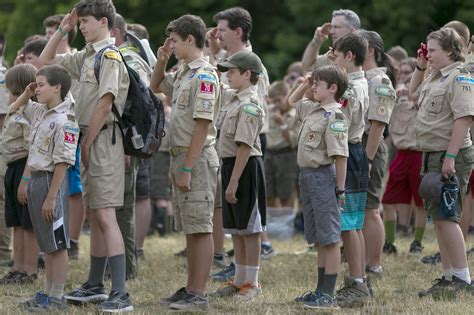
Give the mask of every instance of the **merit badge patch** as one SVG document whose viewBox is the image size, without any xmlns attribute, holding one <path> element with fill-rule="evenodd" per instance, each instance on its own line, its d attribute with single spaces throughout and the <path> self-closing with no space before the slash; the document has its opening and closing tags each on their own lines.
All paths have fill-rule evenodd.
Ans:
<svg viewBox="0 0 474 315">
<path fill-rule="evenodd" d="M 381 116 L 385 116 L 387 113 L 387 108 L 384 106 L 379 106 L 378 110 L 377 108 L 377 113 Z"/>
<path fill-rule="evenodd" d="M 213 83 L 205 82 L 201 82 L 200 91 L 200 93 L 209 94 L 213 94 L 214 92 L 214 85 Z"/>
<path fill-rule="evenodd" d="M 345 121 L 342 121 L 338 120 L 340 121 L 335 121 L 330 124 L 330 131 L 339 133 L 340 132 L 346 132 L 347 130 L 347 125 Z"/>
<path fill-rule="evenodd" d="M 76 140 L 76 134 L 68 132 L 65 132 L 64 135 L 65 135 L 64 138 L 64 142 L 67 143 L 74 144 Z"/>
<path fill-rule="evenodd" d="M 261 111 L 257 106 L 249 104 L 250 105 L 246 105 L 243 107 L 243 111 L 248 114 L 254 116 L 259 116 L 261 115 Z"/>
<path fill-rule="evenodd" d="M 324 118 L 329 118 L 331 116 L 331 112 L 325 112 L 324 114 Z"/>
<path fill-rule="evenodd" d="M 192 70 L 188 78 L 189 79 L 191 79 L 195 76 L 196 72 L 195 70 Z"/>
</svg>

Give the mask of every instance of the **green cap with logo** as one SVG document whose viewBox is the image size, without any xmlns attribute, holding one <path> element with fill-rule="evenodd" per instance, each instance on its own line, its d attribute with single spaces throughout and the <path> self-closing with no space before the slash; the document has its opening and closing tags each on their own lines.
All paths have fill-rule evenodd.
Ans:
<svg viewBox="0 0 474 315">
<path fill-rule="evenodd" d="M 263 68 L 262 63 L 259 57 L 254 53 L 245 49 L 234 54 L 230 58 L 223 62 L 217 65 L 218 70 L 221 72 L 226 72 L 230 68 L 234 67 L 241 68 L 245 70 L 249 70 L 252 72 L 259 74 L 263 72 Z"/>
</svg>

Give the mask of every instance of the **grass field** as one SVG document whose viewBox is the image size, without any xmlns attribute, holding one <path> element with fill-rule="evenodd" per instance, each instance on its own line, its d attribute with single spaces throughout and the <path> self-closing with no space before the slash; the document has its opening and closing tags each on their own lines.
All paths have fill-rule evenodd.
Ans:
<svg viewBox="0 0 474 315">
<path fill-rule="evenodd" d="M 428 266 L 419 262 L 419 257 L 406 256 L 412 238 L 396 238 L 399 251 L 397 256 L 383 256 L 384 275 L 382 279 L 373 281 L 375 296 L 363 309 L 341 309 L 333 313 L 351 314 L 358 313 L 383 314 L 401 313 L 412 314 L 474 314 L 474 299 L 470 296 L 463 296 L 453 301 L 435 301 L 431 299 L 418 299 L 417 292 L 430 286 L 433 279 L 438 276 L 441 270 L 440 266 Z M 231 299 L 210 300 L 211 306 L 209 312 L 215 314 L 278 314 L 315 313 L 303 309 L 302 305 L 293 302 L 293 298 L 309 289 L 314 289 L 316 279 L 315 264 L 315 254 L 306 254 L 296 255 L 295 252 L 305 250 L 306 244 L 299 234 L 288 242 L 273 241 L 274 248 L 279 252 L 277 256 L 262 263 L 260 277 L 263 293 L 257 300 L 245 303 L 237 303 Z M 170 294 L 185 284 L 186 276 L 185 259 L 172 255 L 184 247 L 184 237 L 178 234 L 165 238 L 152 237 L 146 240 L 145 247 L 146 260 L 140 264 L 139 277 L 127 283 L 137 314 L 152 314 L 177 313 L 159 305 L 158 301 L 160 297 Z M 30 297 L 36 290 L 41 290 L 44 276 L 42 273 L 36 284 L 25 286 L 0 286 L 0 314 L 19 314 L 25 312 L 18 307 L 18 303 Z M 70 270 L 66 290 L 74 288 L 86 279 L 89 264 L 88 249 L 89 237 L 83 234 L 81 241 L 81 259 L 70 263 Z M 429 225 L 425 237 L 424 254 L 431 254 L 438 250 L 434 237 L 433 226 Z M 94 305 L 85 307 L 71 307 L 69 313 L 74 314 L 95 313 Z M 215 290 L 221 284 L 210 280 L 209 290 Z M 347 274 L 347 265 L 342 264 L 341 275 Z M 7 268 L 0 268 L 2 274 L 7 272 Z M 342 277 L 338 277 L 338 284 L 342 283 Z M 474 244 L 469 241 L 468 249 Z M 471 266 L 474 258 L 470 258 Z M 225 245 L 230 248 L 230 242 Z M 110 289 L 110 283 L 105 284 Z"/>
</svg>

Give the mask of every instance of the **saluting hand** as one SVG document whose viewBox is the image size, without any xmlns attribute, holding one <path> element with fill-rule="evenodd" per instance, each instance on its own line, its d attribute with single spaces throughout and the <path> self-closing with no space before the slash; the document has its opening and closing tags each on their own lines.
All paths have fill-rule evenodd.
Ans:
<svg viewBox="0 0 474 315">
<path fill-rule="evenodd" d="M 238 188 L 238 181 L 236 181 L 230 180 L 230 181 L 227 188 L 225 192 L 225 200 L 231 204 L 236 204 L 238 200 L 236 197 L 236 193 Z"/>
<path fill-rule="evenodd" d="M 63 19 L 60 24 L 61 29 L 65 32 L 69 32 L 70 31 L 75 27 L 78 22 L 78 18 L 77 13 L 75 7 L 71 12 L 71 13 L 66 14 L 66 15 Z"/>
<path fill-rule="evenodd" d="M 191 173 L 189 172 L 184 172 L 182 171 L 178 177 L 176 183 L 177 186 L 179 190 L 183 192 L 187 192 L 191 190 Z"/>
<path fill-rule="evenodd" d="M 42 209 L 42 215 L 44 220 L 48 222 L 52 222 L 53 221 L 55 216 L 54 213 L 55 203 L 55 199 L 54 197 L 52 198 L 48 196 L 44 202 Z"/>
<path fill-rule="evenodd" d="M 168 37 L 165 41 L 163 45 L 164 46 L 160 46 L 157 51 L 157 58 L 159 62 L 165 63 L 168 61 L 171 56 L 172 52 L 173 52 L 171 46 L 172 42 L 170 38 Z"/>
<path fill-rule="evenodd" d="M 315 31 L 314 37 L 317 42 L 317 43 L 321 44 L 327 40 L 329 36 L 330 32 L 331 24 L 328 22 L 327 22 L 322 25 L 323 26 L 318 27 Z"/>
<path fill-rule="evenodd" d="M 35 82 L 30 82 L 32 83 L 28 84 L 26 88 L 25 89 L 25 90 L 28 94 L 30 98 L 34 96 L 35 95 L 35 91 L 37 87 L 37 83 Z"/>
<path fill-rule="evenodd" d="M 206 39 L 208 42 L 211 53 L 215 55 L 220 50 L 220 46 L 218 38 L 218 30 L 217 28 L 213 28 L 207 32 L 206 35 Z"/>
</svg>

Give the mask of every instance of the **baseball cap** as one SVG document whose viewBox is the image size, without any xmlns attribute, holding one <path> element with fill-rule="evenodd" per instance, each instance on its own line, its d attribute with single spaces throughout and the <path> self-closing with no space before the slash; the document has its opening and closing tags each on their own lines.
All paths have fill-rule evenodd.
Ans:
<svg viewBox="0 0 474 315">
<path fill-rule="evenodd" d="M 420 184 L 419 189 L 419 194 L 421 198 L 425 200 L 430 202 L 439 203 L 441 198 L 442 190 L 444 184 L 444 180 L 442 174 L 437 172 L 427 172 L 423 177 Z"/>
<path fill-rule="evenodd" d="M 263 68 L 262 63 L 259 57 L 254 53 L 245 49 L 234 54 L 230 58 L 223 62 L 217 65 L 217 67 L 220 72 L 224 72 L 228 71 L 228 69 L 232 67 L 236 67 L 241 68 L 245 70 L 249 70 L 255 73 L 259 74 L 263 72 Z"/>
</svg>

